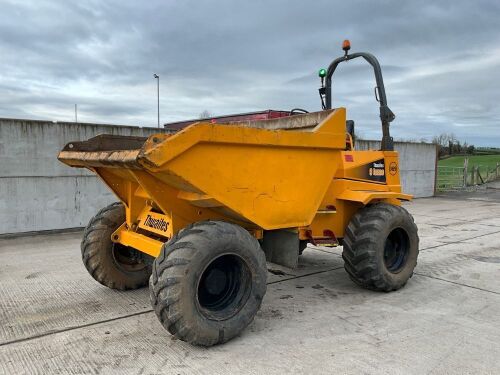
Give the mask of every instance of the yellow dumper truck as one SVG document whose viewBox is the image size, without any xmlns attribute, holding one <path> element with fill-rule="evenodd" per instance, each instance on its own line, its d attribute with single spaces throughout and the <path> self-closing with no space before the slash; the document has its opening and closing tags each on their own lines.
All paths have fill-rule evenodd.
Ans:
<svg viewBox="0 0 500 375">
<path fill-rule="evenodd" d="M 260 306 L 266 291 L 266 261 L 294 268 L 307 243 L 326 246 L 342 245 L 345 269 L 352 280 L 362 287 L 387 292 L 402 288 L 412 275 L 418 256 L 418 230 L 410 214 L 400 204 L 413 198 L 401 191 L 399 160 L 389 133 L 389 124 L 395 117 L 388 107 L 380 67 L 375 57 L 367 53 L 348 54 L 349 44 L 344 42 L 345 54 L 320 71 L 321 83 L 320 93 L 323 111 L 296 115 L 272 120 L 228 124 L 196 123 L 175 134 L 156 134 L 147 138 L 101 135 L 82 142 L 70 142 L 59 154 L 58 159 L 69 166 L 87 168 L 95 173 L 115 194 L 119 201 L 99 211 L 85 229 L 81 248 L 84 265 L 95 280 L 107 287 L 124 290 L 149 286 L 152 306 L 164 327 L 177 338 L 198 345 L 209 346 L 227 341 L 237 335 L 252 321 Z M 345 108 L 331 109 L 331 92 L 332 76 L 338 64 L 361 56 L 372 65 L 377 83 L 376 96 L 379 102 L 383 136 L 380 150 L 355 151 L 353 124 L 347 120 Z"/>
</svg>

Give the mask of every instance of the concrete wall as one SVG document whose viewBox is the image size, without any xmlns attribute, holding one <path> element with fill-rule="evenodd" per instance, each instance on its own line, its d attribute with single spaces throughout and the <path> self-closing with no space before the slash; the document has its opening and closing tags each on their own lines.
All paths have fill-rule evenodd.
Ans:
<svg viewBox="0 0 500 375">
<path fill-rule="evenodd" d="M 416 197 L 429 197 L 434 195 L 437 151 L 436 146 L 432 144 L 424 143 L 394 142 L 395 150 L 399 152 L 400 164 L 400 174 L 403 191 Z M 380 149 L 380 141 L 365 141 L 363 140 L 356 143 L 356 149 L 361 150 Z"/>
<path fill-rule="evenodd" d="M 72 228 L 85 226 L 90 218 L 101 208 L 116 200 L 115 196 L 103 185 L 97 177 L 84 169 L 71 168 L 59 162 L 56 158 L 58 153 L 64 145 L 71 141 L 85 140 L 101 133 L 127 135 L 146 136 L 163 130 L 130 126 L 115 126 L 90 124 L 58 123 L 28 120 L 0 119 L 0 234 Z"/>
<path fill-rule="evenodd" d="M 70 168 L 56 160 L 56 156 L 65 144 L 71 141 L 85 140 L 101 133 L 125 135 L 145 136 L 158 132 L 157 128 L 144 128 L 129 126 L 116 126 L 89 124 L 60 123 L 26 120 L 0 119 L 0 234 L 72 228 L 85 226 L 90 218 L 100 209 L 117 198 L 92 174 L 83 169 Z M 401 164 L 403 184 L 406 191 L 420 197 L 433 195 L 434 187 L 435 148 L 429 144 L 397 144 L 396 148 L 401 152 Z M 370 146 L 377 148 L 377 143 L 362 141 L 358 143 L 358 149 L 365 149 Z"/>
</svg>

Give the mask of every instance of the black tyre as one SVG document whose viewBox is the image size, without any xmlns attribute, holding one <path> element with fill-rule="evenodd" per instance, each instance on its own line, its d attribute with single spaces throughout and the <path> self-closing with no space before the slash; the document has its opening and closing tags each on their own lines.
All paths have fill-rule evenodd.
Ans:
<svg viewBox="0 0 500 375">
<path fill-rule="evenodd" d="M 388 292 L 402 288 L 412 275 L 417 262 L 419 242 L 417 228 L 412 217 L 404 208 L 384 203 L 380 203 L 359 210 L 352 218 L 346 230 L 343 242 L 343 252 L 344 266 L 351 279 L 359 285 L 368 289 Z"/>
<path fill-rule="evenodd" d="M 309 241 L 305 240 L 300 240 L 299 243 L 299 255 L 302 255 L 304 250 L 306 249 Z"/>
<path fill-rule="evenodd" d="M 151 303 L 162 325 L 173 335 L 182 340 L 196 345 L 209 346 L 226 342 L 240 333 L 253 319 L 259 309 L 266 290 L 267 273 L 265 255 L 261 249 L 257 240 L 244 229 L 236 225 L 218 221 L 206 221 L 193 224 L 183 229 L 163 246 L 160 256 L 154 261 L 150 284 Z"/>
<path fill-rule="evenodd" d="M 83 262 L 90 275 L 97 281 L 103 285 L 113 289 L 125 290 L 141 288 L 147 285 L 151 271 L 151 267 L 144 261 L 147 256 L 132 248 L 117 244 L 111 241 L 111 234 L 121 225 L 125 222 L 125 213 L 123 205 L 118 202 L 110 205 L 104 208 L 95 216 L 91 219 L 84 232 L 81 248 Z"/>
</svg>

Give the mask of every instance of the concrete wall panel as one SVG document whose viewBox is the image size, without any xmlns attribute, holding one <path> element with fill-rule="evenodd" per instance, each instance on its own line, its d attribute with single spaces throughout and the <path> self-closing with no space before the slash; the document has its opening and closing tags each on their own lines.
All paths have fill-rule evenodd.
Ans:
<svg viewBox="0 0 500 375">
<path fill-rule="evenodd" d="M 57 155 L 64 145 L 72 141 L 85 140 L 100 134 L 147 136 L 159 132 L 158 128 L 143 128 L 132 126 L 121 126 L 72 123 L 57 123 L 41 121 L 6 119 L 0 119 L 0 234 L 72 228 L 85 226 L 91 217 L 104 206 L 116 200 L 115 196 L 101 182 L 97 177 L 84 169 L 71 168 L 57 161 Z"/>
<path fill-rule="evenodd" d="M 0 180 L 0 233 L 11 233 L 72 228 L 85 226 L 90 218 L 101 208 L 116 200 L 115 196 L 105 187 L 96 176 L 65 176 L 63 177 L 14 177 Z"/>
</svg>

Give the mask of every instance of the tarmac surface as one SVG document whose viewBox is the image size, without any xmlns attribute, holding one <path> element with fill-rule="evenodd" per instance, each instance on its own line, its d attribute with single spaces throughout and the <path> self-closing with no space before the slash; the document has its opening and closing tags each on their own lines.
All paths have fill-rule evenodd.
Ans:
<svg viewBox="0 0 500 375">
<path fill-rule="evenodd" d="M 253 323 L 238 337 L 226 344 L 210 348 L 199 348 L 174 339 L 162 327 L 151 309 L 147 289 L 120 293 L 101 286 L 90 277 L 82 264 L 79 246 L 81 232 L 0 239 L 0 374 L 96 374 L 103 373 L 138 374 L 284 374 L 357 374 L 361 373 L 396 374 L 500 374 L 500 191 L 498 187 L 474 193 L 455 194 L 428 199 L 419 199 L 405 206 L 415 217 L 419 230 L 421 251 L 415 275 L 402 290 L 390 293 L 380 293 L 363 290 L 352 283 L 343 268 L 340 248 L 307 248 L 300 260 L 300 266 L 296 271 L 270 272 L 268 290 L 261 309 Z"/>
</svg>

